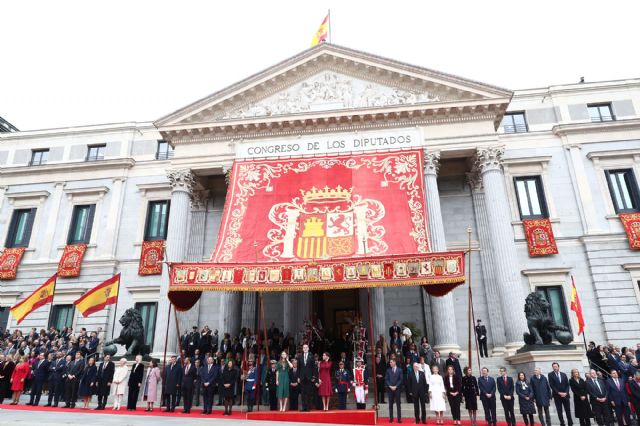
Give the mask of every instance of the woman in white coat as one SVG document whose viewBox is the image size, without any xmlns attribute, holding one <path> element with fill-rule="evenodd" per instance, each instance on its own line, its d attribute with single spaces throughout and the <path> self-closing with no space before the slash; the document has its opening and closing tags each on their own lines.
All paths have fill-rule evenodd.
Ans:
<svg viewBox="0 0 640 426">
<path fill-rule="evenodd" d="M 439 373 L 439 368 L 435 364 L 432 368 L 432 374 L 429 381 L 430 409 L 436 413 L 436 425 L 443 425 L 443 415 L 446 408 L 445 398 L 446 396 L 446 392 L 443 380 Z"/>
<path fill-rule="evenodd" d="M 127 382 L 128 369 L 126 365 L 126 358 L 121 358 L 118 365 L 115 369 L 112 384 L 112 394 L 114 397 L 113 410 L 120 410 L 121 403 L 126 390 Z"/>
</svg>

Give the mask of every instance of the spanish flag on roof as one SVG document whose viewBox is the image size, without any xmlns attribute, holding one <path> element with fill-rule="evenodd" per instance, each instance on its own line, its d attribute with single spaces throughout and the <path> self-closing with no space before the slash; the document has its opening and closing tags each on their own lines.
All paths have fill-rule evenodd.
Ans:
<svg viewBox="0 0 640 426">
<path fill-rule="evenodd" d="M 326 42 L 329 35 L 330 23 L 329 25 L 330 20 L 330 16 L 331 15 L 327 14 L 314 36 L 311 43 L 311 47 L 323 42 Z"/>
<path fill-rule="evenodd" d="M 30 313 L 43 306 L 53 301 L 55 290 L 57 274 L 55 274 L 47 280 L 44 284 L 37 289 L 26 298 L 9 309 L 12 315 L 17 320 L 17 324 L 20 324 Z"/>
<path fill-rule="evenodd" d="M 112 277 L 87 292 L 79 299 L 74 302 L 74 304 L 84 317 L 86 317 L 105 308 L 106 306 L 117 303 L 120 283 L 120 273 L 119 273 Z"/>
</svg>

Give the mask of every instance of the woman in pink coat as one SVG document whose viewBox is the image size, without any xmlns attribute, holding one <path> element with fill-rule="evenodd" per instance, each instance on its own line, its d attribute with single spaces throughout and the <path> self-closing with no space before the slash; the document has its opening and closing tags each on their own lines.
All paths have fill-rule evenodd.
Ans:
<svg viewBox="0 0 640 426">
<path fill-rule="evenodd" d="M 18 364 L 15 368 L 12 374 L 11 381 L 11 389 L 13 393 L 13 402 L 9 405 L 17 405 L 21 394 L 23 392 L 26 379 L 30 373 L 31 369 L 29 363 L 29 359 L 27 356 L 23 356 L 20 360 Z"/>
<path fill-rule="evenodd" d="M 147 377 L 144 390 L 144 399 L 147 403 L 147 409 L 144 411 L 153 411 L 154 402 L 155 402 L 157 394 L 157 387 L 161 379 L 161 376 L 157 361 L 156 360 L 152 360 L 147 373 Z"/>
</svg>

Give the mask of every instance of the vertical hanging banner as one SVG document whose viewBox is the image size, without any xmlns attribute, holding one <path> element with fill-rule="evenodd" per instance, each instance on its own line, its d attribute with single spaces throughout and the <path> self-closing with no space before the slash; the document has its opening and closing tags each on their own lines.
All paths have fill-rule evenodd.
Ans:
<svg viewBox="0 0 640 426">
<path fill-rule="evenodd" d="M 148 275 L 160 275 L 162 272 L 162 265 L 165 241 L 163 240 L 156 240 L 154 241 L 145 241 L 142 243 L 141 254 L 139 264 L 139 275 L 143 276 Z"/>
<path fill-rule="evenodd" d="M 0 280 L 11 280 L 16 278 L 17 272 L 19 266 L 25 251 L 25 248 L 5 248 L 2 253 L 0 257 Z"/>
<path fill-rule="evenodd" d="M 640 249 L 640 213 L 620 213 L 619 217 L 624 227 L 629 243 L 631 249 Z"/>
<path fill-rule="evenodd" d="M 530 257 L 545 256 L 559 253 L 554 236 L 551 223 L 547 217 L 543 219 L 533 219 L 523 220 L 524 231 L 527 239 Z"/>
<path fill-rule="evenodd" d="M 63 253 L 58 266 L 58 277 L 76 277 L 80 275 L 81 264 L 87 248 L 87 244 L 76 244 L 65 246 Z"/>
</svg>

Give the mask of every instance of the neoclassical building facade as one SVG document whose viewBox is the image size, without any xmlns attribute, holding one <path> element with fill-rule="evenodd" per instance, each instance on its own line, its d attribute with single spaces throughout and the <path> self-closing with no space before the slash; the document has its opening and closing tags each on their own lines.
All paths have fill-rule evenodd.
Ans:
<svg viewBox="0 0 640 426">
<path fill-rule="evenodd" d="M 17 328 L 7 309 L 54 274 L 64 246 L 77 240 L 89 244 L 79 278 L 59 279 L 53 306 L 36 311 L 17 327 L 24 329 L 69 325 L 103 330 L 110 336 L 113 319 L 132 306 L 141 310 L 155 354 L 163 351 L 168 327 L 170 353 L 176 350 L 178 328 L 169 313 L 167 267 L 161 275 L 139 276 L 138 265 L 143 240 L 165 239 L 167 261 L 208 261 L 215 246 L 227 192 L 226 174 L 235 159 L 274 158 L 411 148 L 424 150 L 424 186 L 432 251 L 464 250 L 471 243 L 470 269 L 475 315 L 487 325 L 490 350 L 498 357 L 521 347 L 526 324 L 523 309 L 525 295 L 536 290 L 550 302 L 555 321 L 577 332 L 577 322 L 570 308 L 571 280 L 573 276 L 585 313 L 587 339 L 635 345 L 640 339 L 640 252 L 631 250 L 618 213 L 640 211 L 640 79 L 564 85 L 513 91 L 334 45 L 321 44 L 151 123 L 126 123 L 0 134 L 0 236 L 8 247 L 27 248 L 16 279 L 0 281 L 0 327 Z M 392 321 L 410 322 L 439 349 L 466 349 L 468 322 L 468 289 L 465 284 L 443 297 L 430 297 L 418 287 L 397 287 L 371 290 L 374 334 L 385 334 Z M 294 335 L 306 319 L 320 320 L 328 333 L 339 334 L 354 316 L 369 317 L 365 289 L 327 292 L 265 293 L 265 322 Z M 207 292 L 190 311 L 178 314 L 180 333 L 195 324 L 237 333 L 241 326 L 256 327 L 256 293 Z M 84 319 L 71 304 L 88 289 L 118 272 L 122 274 L 122 288 L 116 313 L 114 306 Z M 550 220 L 559 253 L 531 258 L 522 221 L 536 217 Z M 401 133 L 415 135 L 406 144 L 388 136 Z M 340 144 L 346 134 L 359 143 L 348 148 Z"/>
</svg>

